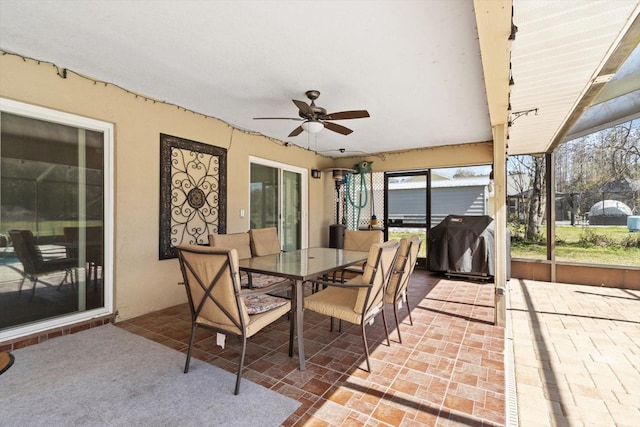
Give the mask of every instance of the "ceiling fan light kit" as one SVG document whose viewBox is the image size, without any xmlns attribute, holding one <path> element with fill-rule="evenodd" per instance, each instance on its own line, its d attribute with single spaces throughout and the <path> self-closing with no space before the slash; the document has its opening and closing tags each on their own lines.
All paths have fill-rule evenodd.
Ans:
<svg viewBox="0 0 640 427">
<path fill-rule="evenodd" d="M 324 128 L 324 124 L 321 122 L 317 120 L 310 120 L 303 122 L 301 126 L 303 129 L 305 131 L 312 134 L 316 134 L 320 132 Z"/>
<path fill-rule="evenodd" d="M 316 105 L 315 100 L 319 97 L 320 92 L 316 90 L 310 90 L 305 93 L 308 99 L 311 100 L 310 104 L 297 100 L 292 100 L 298 109 L 299 118 L 283 117 L 258 117 L 253 119 L 259 119 L 298 120 L 304 122 L 296 128 L 287 136 L 294 137 L 305 131 L 311 134 L 318 134 L 322 129 L 326 128 L 332 131 L 346 136 L 354 131 L 331 121 L 336 120 L 342 120 L 364 118 L 370 117 L 368 111 L 364 110 L 360 110 L 342 111 L 328 114 L 326 109 Z"/>
</svg>

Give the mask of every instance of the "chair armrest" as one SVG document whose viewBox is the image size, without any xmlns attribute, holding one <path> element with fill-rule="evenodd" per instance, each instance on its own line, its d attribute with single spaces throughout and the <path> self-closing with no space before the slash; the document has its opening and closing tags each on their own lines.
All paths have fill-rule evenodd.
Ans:
<svg viewBox="0 0 640 427">
<path fill-rule="evenodd" d="M 243 288 L 238 295 L 242 296 L 257 295 L 270 293 L 272 292 L 291 288 L 291 280 L 284 280 L 282 281 L 266 287 L 260 288 L 251 289 Z"/>
</svg>

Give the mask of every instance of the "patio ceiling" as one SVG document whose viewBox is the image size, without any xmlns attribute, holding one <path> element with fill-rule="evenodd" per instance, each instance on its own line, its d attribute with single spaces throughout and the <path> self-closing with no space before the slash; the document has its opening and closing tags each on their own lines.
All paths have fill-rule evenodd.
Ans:
<svg viewBox="0 0 640 427">
<path fill-rule="evenodd" d="M 543 1 L 515 0 L 514 5 L 514 22 L 518 28 L 517 37 L 512 46 L 512 68 L 514 83 L 511 93 L 511 121 L 509 154 L 543 153 L 553 149 L 571 133 L 573 138 L 579 136 L 578 129 L 582 130 L 582 135 L 610 126 L 623 117 L 607 109 L 598 108 L 598 95 L 607 86 L 612 77 L 632 52 L 639 40 L 638 1 Z M 636 88 L 620 90 L 612 99 L 614 104 L 628 103 L 625 116 L 631 118 L 640 112 L 640 102 L 630 102 L 629 93 L 640 89 L 636 81 L 632 81 Z M 576 123 L 583 114 L 582 122 Z M 635 66 L 632 75 L 639 68 Z"/>
<path fill-rule="evenodd" d="M 599 80 L 591 86 L 603 70 L 615 73 L 637 42 L 623 37 L 637 15 L 638 1 L 513 1 L 513 22 L 518 28 L 515 42 L 507 41 L 508 31 L 487 43 L 481 25 L 487 10 L 497 21 L 490 24 L 499 30 L 510 28 L 512 2 L 483 0 L 379 1 L 182 1 L 40 1 L 0 0 L 0 49 L 51 63 L 96 80 L 112 83 L 130 91 L 220 119 L 236 127 L 336 157 L 489 141 L 492 137 L 491 124 L 506 123 L 508 99 L 512 107 L 509 154 L 543 152 L 557 145 L 604 85 Z M 312 89 L 322 92 L 316 103 L 330 112 L 357 109 L 369 110 L 370 118 L 337 122 L 354 130 L 348 137 L 326 130 L 316 135 L 287 136 L 300 122 L 289 120 L 253 120 L 254 117 L 299 117 L 292 99 L 307 101 L 305 91 Z M 509 54 L 515 85 L 508 86 Z M 640 111 L 634 103 L 626 111 Z M 621 41 L 626 48 L 614 50 Z"/>
</svg>

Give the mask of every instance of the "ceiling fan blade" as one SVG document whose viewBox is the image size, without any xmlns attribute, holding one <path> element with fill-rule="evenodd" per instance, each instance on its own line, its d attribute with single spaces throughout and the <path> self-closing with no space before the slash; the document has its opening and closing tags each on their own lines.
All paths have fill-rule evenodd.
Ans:
<svg viewBox="0 0 640 427">
<path fill-rule="evenodd" d="M 288 136 L 289 137 L 294 137 L 298 135 L 303 132 L 303 128 L 300 126 L 299 126 L 293 130 Z"/>
<path fill-rule="evenodd" d="M 341 134 L 344 135 L 348 135 L 353 132 L 352 130 L 338 124 L 330 122 L 324 122 L 324 126 L 328 129 Z"/>
<path fill-rule="evenodd" d="M 305 117 L 312 118 L 314 117 L 314 112 L 311 107 L 307 104 L 305 102 L 296 100 L 292 100 L 294 104 L 298 107 L 299 110 Z"/>
<path fill-rule="evenodd" d="M 300 118 L 279 117 L 255 117 L 254 120 L 274 120 L 272 119 L 279 120 L 288 120 L 301 121 L 305 119 Z"/>
<path fill-rule="evenodd" d="M 349 111 L 345 111 L 332 113 L 326 115 L 321 118 L 324 120 L 342 120 L 349 119 L 366 118 L 370 117 L 368 111 L 364 110 L 353 110 Z"/>
</svg>

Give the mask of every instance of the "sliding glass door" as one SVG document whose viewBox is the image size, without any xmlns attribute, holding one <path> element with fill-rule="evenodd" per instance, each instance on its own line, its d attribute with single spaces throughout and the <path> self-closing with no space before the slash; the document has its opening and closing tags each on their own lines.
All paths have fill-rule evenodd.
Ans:
<svg viewBox="0 0 640 427">
<path fill-rule="evenodd" d="M 110 229 L 111 183 L 110 162 L 112 127 L 106 123 L 2 99 L 0 114 L 0 261 L 0 338 L 19 335 L 111 312 L 112 299 L 110 265 Z"/>
<path fill-rule="evenodd" d="M 306 207 L 307 170 L 288 165 L 256 158 L 250 158 L 250 228 L 277 227 L 282 249 L 288 251 L 302 248 L 307 246 Z"/>
</svg>

